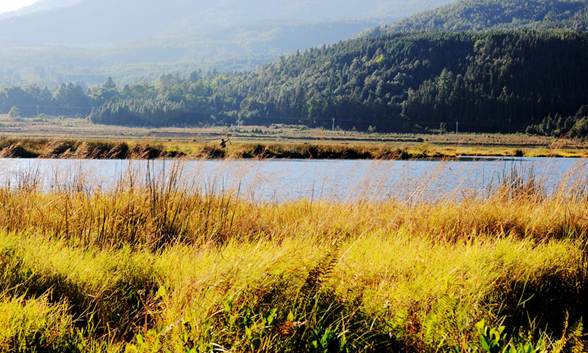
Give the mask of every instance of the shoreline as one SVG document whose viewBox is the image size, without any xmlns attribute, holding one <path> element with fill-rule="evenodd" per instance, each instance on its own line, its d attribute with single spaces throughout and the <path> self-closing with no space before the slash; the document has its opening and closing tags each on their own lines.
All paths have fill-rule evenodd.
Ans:
<svg viewBox="0 0 588 353">
<path fill-rule="evenodd" d="M 477 145 L 474 150 L 469 146 L 451 146 L 427 143 L 416 146 L 393 144 L 350 144 L 322 143 L 242 142 L 238 141 L 222 149 L 217 143 L 207 142 L 161 142 L 153 141 L 141 142 L 133 141 L 52 139 L 0 138 L 0 158 L 45 159 L 144 159 L 230 160 L 266 159 L 371 160 L 453 160 L 517 157 L 537 157 L 584 158 L 588 157 L 588 151 L 580 149 L 566 150 L 538 148 L 515 148 Z"/>
</svg>

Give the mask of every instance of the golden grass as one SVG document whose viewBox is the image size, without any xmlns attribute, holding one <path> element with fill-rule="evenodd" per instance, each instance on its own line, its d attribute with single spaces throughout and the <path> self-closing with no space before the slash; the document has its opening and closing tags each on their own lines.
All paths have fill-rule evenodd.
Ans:
<svg viewBox="0 0 588 353">
<path fill-rule="evenodd" d="M 138 146 L 139 150 L 125 156 L 131 158 L 160 157 L 164 158 L 181 156 L 191 158 L 360 158 L 364 159 L 437 158 L 449 158 L 463 156 L 588 157 L 587 141 L 516 134 L 421 134 L 367 133 L 348 131 L 326 131 L 290 125 L 231 127 L 185 128 L 176 127 L 162 128 L 141 128 L 95 125 L 84 119 L 62 119 L 58 118 L 32 119 L 16 122 L 7 117 L 0 117 L 0 155 L 10 156 L 15 154 L 2 152 L 9 145 L 22 146 L 21 157 L 68 158 L 113 158 L 105 148 L 125 144 L 132 150 Z M 230 135 L 232 143 L 225 150 L 219 147 L 220 139 Z M 55 142 L 63 142 L 73 147 L 70 151 L 55 149 Z M 156 154 L 146 155 L 141 152 L 147 147 L 156 150 Z M 121 158 L 117 153 L 115 158 Z"/>
<path fill-rule="evenodd" d="M 568 187 L 547 196 L 523 183 L 504 184 L 485 197 L 442 197 L 434 199 L 335 202 L 302 200 L 279 203 L 252 202 L 227 194 L 212 194 L 180 187 L 177 169 L 165 178 L 126 175 L 111 189 L 91 189 L 82 178 L 70 186 L 44 190 L 32 180 L 0 188 L 0 345 L 4 350 L 170 352 L 189 351 L 404 351 L 415 352 L 458 351 L 486 351 L 480 339 L 494 337 L 499 350 L 528 346 L 539 351 L 585 349 L 581 318 L 586 315 L 588 198 L 579 184 L 572 193 Z M 501 325 L 507 326 L 498 339 L 488 332 L 498 332 Z"/>
</svg>

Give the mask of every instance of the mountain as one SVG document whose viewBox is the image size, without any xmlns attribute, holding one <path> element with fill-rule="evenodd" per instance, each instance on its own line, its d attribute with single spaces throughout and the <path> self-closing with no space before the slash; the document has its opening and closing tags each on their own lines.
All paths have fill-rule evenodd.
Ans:
<svg viewBox="0 0 588 353">
<path fill-rule="evenodd" d="M 463 0 L 439 8 L 414 15 L 387 27 L 388 31 L 409 30 L 444 30 L 459 31 L 474 30 L 478 31 L 492 29 L 518 29 L 561 28 L 584 31 L 588 29 L 588 0 L 534 0 L 530 1 L 514 0 Z"/>
<path fill-rule="evenodd" d="M 221 0 L 217 1 L 157 0 L 44 0 L 16 16 L 0 19 L 0 85 L 30 83 L 55 84 L 61 81 L 84 79 L 90 83 L 103 82 L 110 74 L 120 83 L 152 78 L 158 72 L 186 72 L 186 67 L 223 70 L 250 69 L 275 59 L 281 54 L 334 43 L 348 38 L 375 26 L 386 24 L 419 11 L 446 4 L 454 0 L 351 0 L 343 2 L 332 0 L 305 1 L 295 0 Z"/>
<path fill-rule="evenodd" d="M 343 2 L 335 0 L 304 1 L 296 0 L 224 0 L 218 1 L 206 0 L 198 1 L 176 0 L 45 0 L 29 8 L 29 14 L 0 20 L 0 46 L 12 46 L 43 45 L 49 43 L 66 45 L 113 44 L 152 38 L 154 36 L 192 33 L 210 33 L 222 28 L 265 21 L 282 21 L 293 20 L 314 22 L 401 18 L 425 9 L 430 9 L 447 3 L 452 0 L 350 0 Z M 48 8 L 53 11 L 33 11 L 35 6 L 39 8 Z M 59 6 L 68 4 L 76 6 Z"/>
<path fill-rule="evenodd" d="M 13 17 L 17 17 L 37 12 L 55 9 L 66 7 L 78 4 L 84 0 L 42 0 L 37 2 L 18 10 L 0 14 L 0 20 Z"/>
</svg>

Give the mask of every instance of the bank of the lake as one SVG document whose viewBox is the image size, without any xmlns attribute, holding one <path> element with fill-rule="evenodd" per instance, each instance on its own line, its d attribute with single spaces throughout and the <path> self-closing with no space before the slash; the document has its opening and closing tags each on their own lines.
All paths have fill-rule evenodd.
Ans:
<svg viewBox="0 0 588 353">
<path fill-rule="evenodd" d="M 419 142 L 375 141 L 364 142 L 358 141 L 339 142 L 335 141 L 291 142 L 245 142 L 237 140 L 227 142 L 225 146 L 221 146 L 220 141 L 205 142 L 167 141 L 134 141 L 100 140 L 50 139 L 0 138 L 0 158 L 38 158 L 61 159 L 146 159 L 169 158 L 202 159 L 337 159 L 388 160 L 431 159 L 453 159 L 461 156 L 528 157 L 568 157 L 581 158 L 588 157 L 588 150 L 582 143 L 575 143 L 570 146 L 564 141 L 548 145 L 540 144 L 526 144 L 524 140 L 518 144 L 514 141 L 507 143 L 493 143 L 484 136 L 461 140 L 434 138 L 427 140 L 419 138 Z"/>
</svg>

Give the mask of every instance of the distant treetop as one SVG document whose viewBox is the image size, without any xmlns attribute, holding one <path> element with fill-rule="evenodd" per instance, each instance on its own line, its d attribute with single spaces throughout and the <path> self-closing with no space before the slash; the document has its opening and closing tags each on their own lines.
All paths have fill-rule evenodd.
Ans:
<svg viewBox="0 0 588 353">
<path fill-rule="evenodd" d="M 463 0 L 436 9 L 420 13 L 386 27 L 387 31 L 426 30 L 438 30 L 461 31 L 472 30 L 479 31 L 491 29 L 567 29 L 584 31 L 588 30 L 588 0 L 529 0 L 525 1 L 517 0 Z"/>
</svg>

